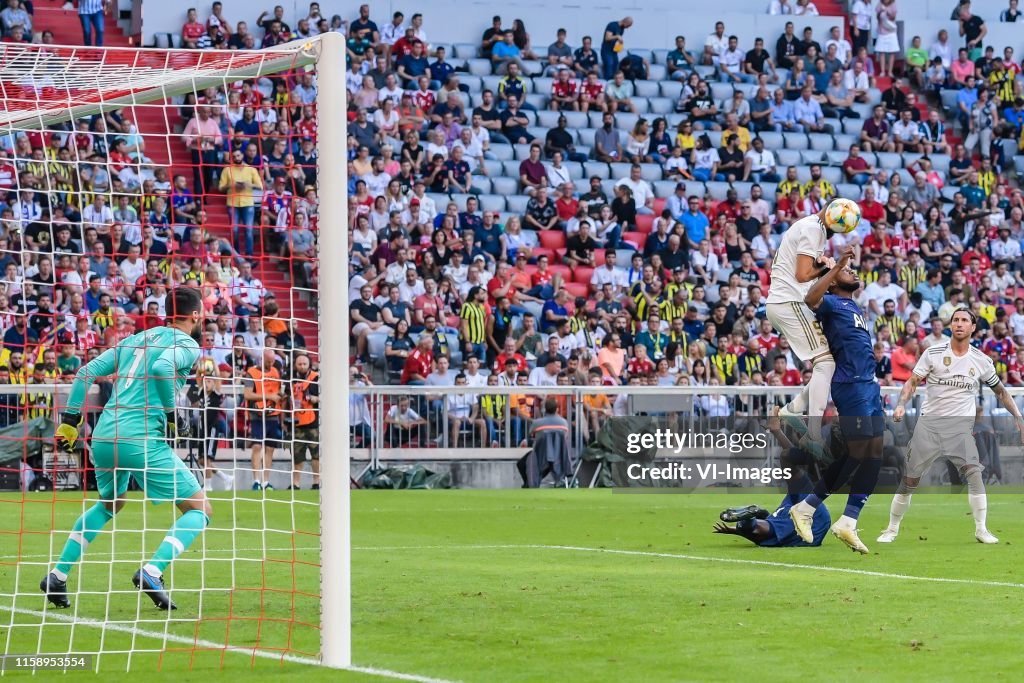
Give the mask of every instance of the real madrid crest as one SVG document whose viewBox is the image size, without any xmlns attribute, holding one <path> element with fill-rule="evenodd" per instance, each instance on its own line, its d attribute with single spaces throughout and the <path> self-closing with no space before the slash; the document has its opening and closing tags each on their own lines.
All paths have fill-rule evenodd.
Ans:
<svg viewBox="0 0 1024 683">
<path fill-rule="evenodd" d="M 943 358 L 943 362 L 945 366 L 949 367 L 951 364 L 952 359 L 948 356 Z"/>
</svg>

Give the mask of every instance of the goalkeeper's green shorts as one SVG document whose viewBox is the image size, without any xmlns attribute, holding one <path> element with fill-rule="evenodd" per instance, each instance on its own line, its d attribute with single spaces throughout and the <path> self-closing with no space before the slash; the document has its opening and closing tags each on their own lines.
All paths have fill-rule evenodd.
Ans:
<svg viewBox="0 0 1024 683">
<path fill-rule="evenodd" d="M 177 502 L 191 497 L 202 489 L 194 475 L 168 444 L 161 440 L 144 438 L 134 439 L 122 437 L 116 441 L 92 439 L 92 458 L 98 490 L 102 500 L 113 500 L 125 493 L 132 478 L 144 492 L 146 499 L 156 504 L 167 501 Z"/>
</svg>

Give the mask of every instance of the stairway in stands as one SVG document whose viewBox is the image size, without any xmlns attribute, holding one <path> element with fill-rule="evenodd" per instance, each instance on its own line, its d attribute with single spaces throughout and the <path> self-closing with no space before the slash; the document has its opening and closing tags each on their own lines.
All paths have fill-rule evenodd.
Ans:
<svg viewBox="0 0 1024 683">
<path fill-rule="evenodd" d="M 192 171 L 189 152 L 181 141 L 177 107 L 166 108 L 152 105 L 134 107 L 131 113 L 146 141 L 148 155 L 156 164 L 168 167 L 171 175 L 182 174 L 192 183 Z M 280 307 L 282 318 L 295 318 L 297 330 L 305 337 L 308 349 L 314 352 L 318 351 L 317 312 L 302 295 L 292 292 L 288 276 L 278 266 L 280 258 L 258 258 L 253 270 L 269 291 L 273 292 Z M 48 29 L 54 32 L 55 43 L 79 46 L 82 42 L 82 31 L 76 10 L 63 11 L 61 1 L 46 0 L 36 5 L 38 30 Z M 204 205 L 208 214 L 210 232 L 220 237 L 230 239 L 230 224 L 223 195 L 213 194 L 205 198 Z M 105 45 L 112 47 L 130 47 L 133 43 L 121 30 L 113 16 L 107 16 L 105 26 Z"/>
</svg>

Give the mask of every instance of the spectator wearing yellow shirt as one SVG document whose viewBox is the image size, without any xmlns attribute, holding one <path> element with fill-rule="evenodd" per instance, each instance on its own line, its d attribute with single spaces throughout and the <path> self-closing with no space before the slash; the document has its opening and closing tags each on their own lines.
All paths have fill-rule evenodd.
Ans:
<svg viewBox="0 0 1024 683">
<path fill-rule="evenodd" d="M 219 183 L 219 189 L 227 194 L 226 203 L 232 225 L 233 244 L 237 251 L 251 257 L 253 253 L 254 243 L 253 227 L 255 215 L 254 192 L 262 192 L 264 188 L 262 180 L 257 170 L 246 163 L 242 151 L 236 150 L 231 153 L 231 163 L 223 169 Z M 240 239 L 244 233 L 244 248 Z"/>
<path fill-rule="evenodd" d="M 582 398 L 586 421 L 584 427 L 585 437 L 588 441 L 599 433 L 602 421 L 612 416 L 612 408 L 608 396 L 603 394 L 585 394 Z M 588 382 L 590 386 L 603 386 L 603 371 L 599 368 L 591 368 L 588 372 Z"/>
</svg>

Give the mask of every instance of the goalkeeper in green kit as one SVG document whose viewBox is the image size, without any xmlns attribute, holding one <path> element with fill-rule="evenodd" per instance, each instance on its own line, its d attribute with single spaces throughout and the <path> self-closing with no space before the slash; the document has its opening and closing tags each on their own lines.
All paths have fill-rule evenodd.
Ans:
<svg viewBox="0 0 1024 683">
<path fill-rule="evenodd" d="M 197 479 L 173 450 L 175 437 L 186 435 L 188 421 L 177 422 L 176 397 L 200 356 L 199 339 L 203 307 L 198 290 L 178 286 L 167 297 L 168 326 L 134 334 L 81 368 L 75 378 L 64 414 L 56 430 L 57 447 L 70 451 L 74 448 L 82 421 L 82 409 L 88 389 L 97 378 L 112 376 L 114 388 L 92 434 L 92 457 L 100 501 L 83 513 L 75 523 L 56 565 L 39 584 L 50 603 L 61 608 L 70 607 L 66 580 L 87 546 L 125 504 L 124 494 L 132 477 L 154 503 L 173 501 L 181 512 L 150 560 L 132 576 L 132 582 L 162 610 L 176 609 L 165 588 L 162 577 L 165 567 L 188 548 L 208 525 L 212 510 Z"/>
</svg>

